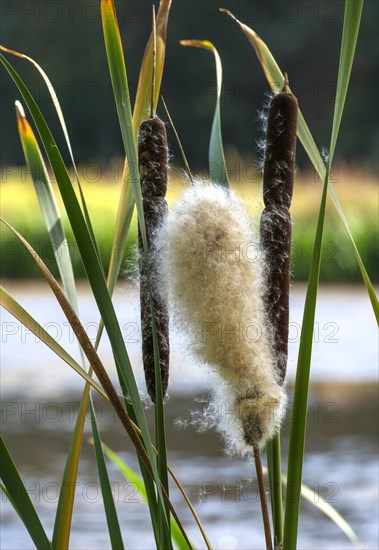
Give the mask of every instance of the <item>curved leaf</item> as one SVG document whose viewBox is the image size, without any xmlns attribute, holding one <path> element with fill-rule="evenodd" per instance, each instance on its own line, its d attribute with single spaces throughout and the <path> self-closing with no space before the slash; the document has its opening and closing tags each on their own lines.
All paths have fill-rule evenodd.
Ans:
<svg viewBox="0 0 379 550">
<path fill-rule="evenodd" d="M 103 275 L 95 249 L 82 213 L 60 153 L 51 133 L 35 101 L 15 70 L 0 53 L 0 60 L 15 82 L 29 109 L 39 132 L 56 177 L 61 193 L 87 274 L 90 283 L 106 329 L 111 343 L 117 367 L 120 372 L 126 394 L 130 397 L 146 447 L 151 458 L 155 463 L 151 449 L 151 440 L 147 425 L 145 416 L 130 362 L 117 318 Z M 156 482 L 160 491 L 158 474 L 154 462 L 152 466 Z"/>
<path fill-rule="evenodd" d="M 27 165 L 32 177 L 39 203 L 42 211 L 53 249 L 56 261 L 65 291 L 75 309 L 77 308 L 75 281 L 68 247 L 62 224 L 59 210 L 50 180 L 40 149 L 33 131 L 25 116 L 24 110 L 20 102 L 16 101 L 16 109 L 18 125 L 18 129 L 23 150 Z"/>
<path fill-rule="evenodd" d="M 11 502 L 27 529 L 36 547 L 42 550 L 52 550 L 52 546 L 45 532 L 23 483 L 19 475 L 16 467 L 2 437 L 0 437 L 0 476 L 8 493 L 11 498 Z"/>
<path fill-rule="evenodd" d="M 269 49 L 262 39 L 250 28 L 234 17 L 229 10 L 223 8 L 219 10 L 226 13 L 236 21 L 253 47 L 261 64 L 267 80 L 274 92 L 279 91 L 283 86 L 284 80 L 284 76 Z M 372 306 L 376 319 L 379 325 L 379 302 L 372 284 L 364 265 L 340 203 L 330 181 L 328 185 L 328 190 L 333 202 L 352 244 L 354 251 Z M 306 152 L 321 180 L 324 181 L 326 172 L 324 163 L 305 120 L 299 109 L 298 124 L 298 136 Z M 347 8 L 352 12 L 353 17 L 357 17 L 356 22 L 360 22 L 361 5 L 363 4 L 363 0 L 348 0 L 346 4 Z M 339 126 L 341 113 L 338 107 L 335 117 L 335 127 Z M 343 57 L 341 60 L 344 65 L 344 69 L 349 68 L 348 63 Z M 356 40 L 357 36 L 349 33 L 349 38 Z M 345 86 L 346 82 L 341 81 L 341 86 Z M 334 140 L 333 135 L 332 146 Z"/>
<path fill-rule="evenodd" d="M 301 496 L 317 508 L 332 521 L 336 524 L 356 548 L 362 549 L 363 546 L 360 540 L 352 528 L 336 509 L 330 504 L 322 500 L 318 499 L 316 493 L 304 484 L 301 484 Z M 286 482 L 285 475 L 282 480 Z"/>
<path fill-rule="evenodd" d="M 58 97 L 50 80 L 45 72 L 39 64 L 32 58 L 24 54 L 0 45 L 0 50 L 28 61 L 35 67 L 40 74 L 46 85 L 50 94 L 52 101 L 57 113 L 59 121 L 61 125 L 64 136 L 69 152 L 79 190 L 80 195 L 86 222 L 94 244 L 96 244 L 96 240 L 94 234 L 93 229 L 83 191 L 82 189 L 78 172 L 74 158 L 71 144 L 65 121 Z M 99 252 L 97 250 L 99 257 L 100 258 Z"/>
<path fill-rule="evenodd" d="M 183 40 L 179 43 L 184 46 L 188 46 L 206 49 L 212 53 L 215 57 L 216 69 L 217 93 L 215 111 L 212 126 L 209 150 L 209 168 L 212 182 L 218 183 L 226 187 L 230 187 L 227 172 L 222 140 L 221 127 L 220 102 L 222 85 L 222 66 L 220 57 L 216 49 L 212 43 L 208 41 L 192 40 Z"/>
<path fill-rule="evenodd" d="M 77 300 L 74 275 L 59 212 L 46 168 L 34 134 L 26 118 L 21 104 L 16 100 L 16 107 L 20 136 L 27 163 L 32 175 L 41 207 L 49 233 L 50 239 L 66 293 L 73 308 L 77 313 Z M 82 413 L 88 406 L 89 387 L 88 382 L 85 387 L 69 450 L 62 480 L 54 527 L 53 542 L 55 546 L 68 548 L 74 499 L 70 488 L 74 486 L 77 476 L 84 426 L 84 417 Z M 1 50 L 29 61 L 38 71 L 42 77 L 49 91 L 61 125 L 74 169 L 88 228 L 95 246 L 96 244 L 93 229 L 80 182 L 65 121 L 57 95 L 48 77 L 38 63 L 28 56 L 19 52 L 0 46 Z M 81 347 L 82 365 L 84 366 L 84 356 Z"/>
</svg>

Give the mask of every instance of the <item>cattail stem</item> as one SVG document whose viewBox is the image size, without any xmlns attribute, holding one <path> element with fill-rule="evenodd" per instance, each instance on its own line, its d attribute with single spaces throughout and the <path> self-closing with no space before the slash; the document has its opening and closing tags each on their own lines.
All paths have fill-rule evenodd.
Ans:
<svg viewBox="0 0 379 550">
<path fill-rule="evenodd" d="M 267 501 L 266 493 L 264 484 L 263 471 L 261 459 L 260 451 L 258 446 L 254 446 L 254 458 L 258 484 L 261 506 L 265 537 L 266 545 L 266 550 L 273 550 L 272 541 L 270 522 Z"/>
<path fill-rule="evenodd" d="M 276 550 L 281 548 L 283 537 L 283 501 L 282 497 L 281 464 L 281 455 L 280 430 L 268 443 L 266 449 L 266 453 L 268 465 L 268 471 L 273 473 L 269 475 L 270 489 L 270 494 L 272 515 L 274 546 Z"/>
<path fill-rule="evenodd" d="M 153 48 L 152 71 L 151 94 L 150 114 L 150 118 L 153 118 L 155 113 L 154 107 L 155 97 L 155 87 L 156 65 L 157 44 L 156 35 L 156 20 L 155 7 L 152 3 L 152 19 L 153 41 Z"/>
</svg>

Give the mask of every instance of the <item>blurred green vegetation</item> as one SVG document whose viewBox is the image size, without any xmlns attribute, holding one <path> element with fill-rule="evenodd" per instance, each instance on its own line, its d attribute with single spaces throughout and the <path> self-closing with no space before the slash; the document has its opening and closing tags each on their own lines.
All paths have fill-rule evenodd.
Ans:
<svg viewBox="0 0 379 550">
<path fill-rule="evenodd" d="M 167 58 L 162 91 L 179 132 L 193 170 L 207 166 L 208 145 L 215 97 L 215 71 L 212 57 L 203 52 L 181 47 L 178 40 L 195 38 L 213 40 L 222 58 L 224 70 L 222 105 L 223 136 L 226 150 L 238 150 L 243 157 L 254 155 L 259 134 L 257 112 L 263 105 L 268 87 L 252 48 L 236 24 L 217 10 L 222 6 L 230 9 L 266 41 L 283 70 L 288 72 L 291 84 L 317 143 L 320 147 L 328 144 L 333 110 L 344 3 L 338 0 L 312 0 L 289 2 L 285 0 L 174 0 L 169 24 Z M 101 27 L 99 0 L 77 0 L 73 2 L 14 0 L 1 3 L 2 43 L 33 57 L 42 65 L 56 88 L 67 120 L 76 159 L 81 164 L 92 160 L 106 164 L 123 154 L 122 145 L 107 66 Z M 379 74 L 375 69 L 378 36 L 379 2 L 370 0 L 365 3 L 359 40 L 336 157 L 372 164 L 375 170 L 377 164 L 378 136 L 377 130 Z M 125 51 L 131 94 L 135 93 L 140 63 L 151 23 L 151 1 L 115 0 Z M 21 164 L 23 160 L 15 123 L 14 101 L 19 98 L 15 87 L 3 70 L 1 76 L 2 112 L 2 163 Z M 27 62 L 12 58 L 14 63 L 45 112 L 60 146 L 63 140 L 49 96 L 36 71 Z M 306 168 L 309 164 L 303 151 L 299 147 L 298 164 Z M 171 147 L 176 163 L 180 162 L 180 156 L 171 133 Z"/>
<path fill-rule="evenodd" d="M 375 178 L 362 168 L 342 167 L 334 184 L 342 205 L 345 211 L 355 240 L 370 276 L 375 280 L 379 258 L 377 213 L 378 209 L 378 196 Z M 54 258 L 30 177 L 21 169 L 14 169 L 12 176 L 7 175 L 7 183 L 3 185 L 2 200 L 2 216 L 19 230 L 30 242 L 56 276 L 57 274 Z M 293 227 L 293 275 L 296 280 L 307 280 L 308 276 L 322 187 L 312 173 L 298 174 L 292 207 Z M 325 228 L 321 274 L 322 281 L 339 282 L 361 282 L 361 275 L 349 241 L 333 206 L 329 204 Z M 120 185 L 114 181 L 115 172 L 107 172 L 95 183 L 84 182 L 84 190 L 96 236 L 105 266 L 109 263 Z M 40 277 L 40 273 L 34 262 L 14 236 L 5 228 L 1 226 L 1 275 L 6 278 L 23 278 Z M 233 188 L 244 201 L 254 220 L 258 223 L 262 209 L 261 186 L 260 177 L 256 172 L 254 181 L 249 182 L 241 179 L 232 181 Z M 121 277 L 135 276 L 137 272 L 136 239 L 136 221 L 135 216 L 125 252 Z M 65 216 L 63 218 L 76 276 L 81 278 L 84 273 L 79 254 Z M 171 172 L 168 200 L 171 205 L 186 184 L 178 173 Z M 83 167 L 79 167 L 79 173 L 83 175 Z M 89 174 L 87 165 L 84 172 Z M 245 162 L 245 167 L 251 163 Z"/>
</svg>

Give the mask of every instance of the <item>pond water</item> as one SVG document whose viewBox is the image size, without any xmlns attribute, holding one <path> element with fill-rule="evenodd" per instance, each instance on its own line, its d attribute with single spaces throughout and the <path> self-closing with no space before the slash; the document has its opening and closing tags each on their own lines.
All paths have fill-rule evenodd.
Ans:
<svg viewBox="0 0 379 550">
<path fill-rule="evenodd" d="M 377 335 L 374 318 L 364 288 L 333 286 L 320 289 L 315 327 L 304 476 L 304 482 L 315 491 L 314 500 L 329 502 L 347 519 L 367 549 L 377 549 L 379 545 L 378 529 L 377 394 Z M 3 434 L 48 534 L 52 532 L 58 490 L 83 385 L 81 379 L 7 313 L 2 310 L 2 408 Z M 169 462 L 194 504 L 215 549 L 264 549 L 254 470 L 252 462 L 230 459 L 224 455 L 222 442 L 213 430 L 199 433 L 192 427 L 178 429 L 177 418 L 188 418 L 192 409 L 201 407 L 212 379 L 194 363 L 183 335 L 175 332 L 172 341 L 171 378 L 166 412 Z M 71 545 L 73 549 L 110 549 L 90 436 L 90 425 L 87 421 L 76 494 Z M 109 470 L 123 532 L 126 548 L 146 550 L 154 547 L 148 513 L 134 486 L 123 479 L 111 464 Z M 48 289 L 39 283 L 26 285 L 4 285 L 36 319 L 77 358 L 78 353 L 68 326 Z M 303 501 L 299 532 L 299 549 L 347 549 L 353 546 L 335 525 L 310 503 Z M 142 391 L 143 381 L 139 350 L 138 295 L 135 289 L 125 286 L 118 288 L 114 300 L 133 365 Z M 137 468 L 135 454 L 108 406 L 99 400 L 96 407 L 102 439 L 131 465 Z M 2 515 L 1 548 L 8 550 L 34 548 L 31 540 L 4 495 L 1 508 Z M 289 373 L 289 393 L 294 379 L 305 290 L 304 285 L 292 288 Z M 91 338 L 95 337 L 98 320 L 96 305 L 86 287 L 80 287 L 79 302 L 81 317 Z M 197 549 L 205 546 L 181 497 L 173 488 L 171 497 Z M 100 355 L 116 380 L 109 347 L 105 338 L 100 347 Z M 286 420 L 283 431 L 283 454 L 285 463 L 290 421 Z M 153 412 L 151 408 L 148 412 L 149 421 L 153 424 Z"/>
</svg>

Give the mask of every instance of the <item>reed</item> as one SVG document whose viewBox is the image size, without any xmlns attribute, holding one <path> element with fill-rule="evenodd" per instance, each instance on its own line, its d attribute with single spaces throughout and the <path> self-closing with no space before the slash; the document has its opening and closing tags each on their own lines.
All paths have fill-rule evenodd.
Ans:
<svg viewBox="0 0 379 550">
<path fill-rule="evenodd" d="M 142 478 L 128 469 L 149 509 L 152 530 L 157 548 L 194 548 L 170 499 L 169 475 L 177 486 L 195 520 L 207 548 L 212 548 L 193 506 L 167 463 L 163 398 L 167 390 L 169 359 L 168 307 L 189 335 L 198 361 L 216 372 L 218 382 L 213 386 L 213 402 L 236 414 L 214 419 L 230 453 L 255 459 L 267 549 L 273 548 L 264 483 L 261 451 L 274 436 L 275 448 L 267 448 L 272 503 L 275 549 L 296 550 L 301 495 L 307 494 L 301 482 L 313 333 L 327 197 L 328 191 L 351 242 L 375 313 L 379 319 L 378 301 L 346 219 L 329 179 L 353 62 L 363 4 L 362 0 L 346 0 L 340 64 L 329 157 L 325 167 L 309 130 L 293 96 L 284 78 L 284 88 L 273 97 L 269 110 L 263 192 L 265 208 L 262 214 L 260 236 L 240 200 L 228 188 L 227 176 L 223 187 L 200 180 L 184 192 L 169 215 L 166 201 L 168 158 L 166 126 L 155 114 L 164 64 L 167 22 L 172 0 L 162 0 L 142 62 L 135 108 L 132 113 L 123 48 L 113 0 L 101 0 L 101 13 L 107 57 L 126 159 L 108 275 L 101 260 L 99 243 L 93 228 L 59 100 L 46 74 L 32 58 L 0 46 L 0 51 L 24 59 L 38 70 L 52 98 L 74 169 L 75 190 L 62 153 L 35 99 L 13 65 L 0 53 L 0 61 L 16 85 L 23 101 L 17 105 L 21 143 L 37 191 L 52 247 L 57 252 L 60 243 L 68 242 L 60 211 L 62 205 L 92 293 L 102 319 L 95 345 L 91 343 L 78 313 L 74 274 L 69 255 L 55 254 L 54 260 L 62 281 L 61 287 L 42 259 L 19 232 L 2 219 L 3 224 L 29 253 L 40 273 L 44 275 L 71 326 L 81 349 L 81 365 L 1 286 L 0 303 L 85 380 L 86 384 L 67 456 L 52 533 L 46 532 L 5 443 L 0 442 L 2 490 L 17 512 L 37 548 L 57 549 L 69 547 L 74 501 L 70 488 L 75 487 L 84 432 L 84 411 L 90 407 L 95 455 L 111 544 L 114 549 L 124 548 L 116 504 L 113 497 L 90 391 L 96 391 L 109 400 L 138 456 Z M 324 184 L 310 270 L 297 369 L 286 478 L 281 473 L 279 429 L 286 405 L 284 383 L 287 357 L 289 284 L 290 280 L 291 206 L 294 179 L 296 132 Z M 155 447 L 152 440 L 144 408 L 112 298 L 135 206 L 138 214 L 138 232 L 143 360 L 148 391 L 155 404 Z M 200 42 L 215 53 L 218 90 L 209 159 L 221 158 L 221 171 L 227 175 L 221 136 L 220 100 L 222 79 L 221 60 L 211 42 Z M 283 82 L 283 75 L 265 43 L 250 28 L 236 20 L 253 46 L 269 82 Z M 119 380 L 119 389 L 110 381 L 108 370 L 97 351 L 104 328 L 107 332 Z M 331 506 L 317 504 L 356 543 L 356 535 Z M 271 483 L 284 478 L 288 484 L 284 525 L 281 516 L 282 496 Z M 22 105 L 28 109 L 39 135 L 26 120 Z M 53 173 L 57 186 L 49 184 L 49 172 Z M 113 463 L 123 462 L 113 453 Z M 98 382 L 92 379 L 92 370 L 97 374 Z M 43 174 L 43 182 L 35 174 Z"/>
</svg>

